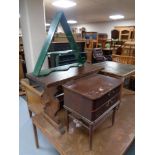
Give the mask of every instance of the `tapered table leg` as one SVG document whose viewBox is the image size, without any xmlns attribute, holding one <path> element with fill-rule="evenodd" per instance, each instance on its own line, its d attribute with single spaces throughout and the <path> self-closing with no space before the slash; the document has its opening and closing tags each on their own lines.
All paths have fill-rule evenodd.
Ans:
<svg viewBox="0 0 155 155">
<path fill-rule="evenodd" d="M 113 109 L 112 120 L 112 127 L 114 125 L 115 121 L 115 119 L 116 107 Z"/>
<path fill-rule="evenodd" d="M 93 125 L 90 125 L 89 128 L 89 149 L 92 150 L 92 142 L 93 130 Z"/>
<path fill-rule="evenodd" d="M 69 111 L 67 111 L 67 132 L 69 132 Z"/>
<path fill-rule="evenodd" d="M 39 144 L 38 140 L 37 129 L 35 125 L 33 123 L 33 128 L 35 140 L 36 147 L 39 148 Z"/>
</svg>

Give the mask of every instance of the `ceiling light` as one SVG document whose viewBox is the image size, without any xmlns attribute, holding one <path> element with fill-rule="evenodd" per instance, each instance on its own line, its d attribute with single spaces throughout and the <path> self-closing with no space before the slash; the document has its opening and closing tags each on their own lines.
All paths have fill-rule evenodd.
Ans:
<svg viewBox="0 0 155 155">
<path fill-rule="evenodd" d="M 56 0 L 58 1 L 54 1 L 52 4 L 57 7 L 66 8 L 72 7 L 76 5 L 76 3 L 70 0 Z"/>
<path fill-rule="evenodd" d="M 123 19 L 125 17 L 122 15 L 113 15 L 109 16 L 109 18 L 115 20 L 119 19 Z"/>
<path fill-rule="evenodd" d="M 67 23 L 72 24 L 76 24 L 78 22 L 74 20 L 68 20 Z"/>
<path fill-rule="evenodd" d="M 45 26 L 50 26 L 50 23 L 46 23 Z"/>
</svg>

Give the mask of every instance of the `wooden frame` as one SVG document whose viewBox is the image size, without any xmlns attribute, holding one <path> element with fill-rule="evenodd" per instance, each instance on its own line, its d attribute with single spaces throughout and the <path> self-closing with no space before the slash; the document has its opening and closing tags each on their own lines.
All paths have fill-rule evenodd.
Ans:
<svg viewBox="0 0 155 155">
<path fill-rule="evenodd" d="M 43 91 L 41 91 L 41 92 L 37 90 L 37 89 L 30 85 L 28 79 L 23 79 L 22 78 L 21 83 L 25 90 L 26 94 L 27 101 L 29 113 L 30 117 L 32 117 L 32 113 L 38 114 L 39 113 L 43 112 L 44 104 L 46 103 L 45 100 L 45 95 Z"/>
</svg>

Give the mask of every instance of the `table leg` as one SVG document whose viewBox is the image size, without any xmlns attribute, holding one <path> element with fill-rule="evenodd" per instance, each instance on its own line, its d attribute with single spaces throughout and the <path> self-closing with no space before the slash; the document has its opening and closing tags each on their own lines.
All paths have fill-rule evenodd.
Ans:
<svg viewBox="0 0 155 155">
<path fill-rule="evenodd" d="M 114 125 L 115 121 L 116 108 L 116 106 L 113 110 L 112 119 L 112 127 Z"/>
<path fill-rule="evenodd" d="M 58 100 L 55 96 L 56 92 L 57 92 L 57 88 L 55 87 L 51 87 L 49 88 L 45 88 L 45 92 L 48 98 L 48 102 L 46 104 L 44 108 L 44 115 L 47 120 L 57 129 L 59 130 L 61 134 L 63 134 L 65 130 L 64 129 L 57 115 L 58 112 L 60 108 L 60 104 Z"/>
<path fill-rule="evenodd" d="M 67 110 L 67 133 L 69 130 L 69 112 Z"/>
<path fill-rule="evenodd" d="M 93 125 L 89 125 L 89 149 L 92 150 L 92 142 L 93 130 Z"/>
<path fill-rule="evenodd" d="M 27 110 L 29 111 L 30 118 L 32 118 L 32 111 L 31 110 Z"/>
<path fill-rule="evenodd" d="M 33 128 L 35 140 L 36 147 L 39 148 L 38 137 L 37 133 L 37 129 L 35 125 L 33 123 Z"/>
</svg>

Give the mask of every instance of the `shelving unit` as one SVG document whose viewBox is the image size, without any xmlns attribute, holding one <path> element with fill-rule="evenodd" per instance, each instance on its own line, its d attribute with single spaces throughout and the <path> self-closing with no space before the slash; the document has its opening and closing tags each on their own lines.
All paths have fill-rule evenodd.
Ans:
<svg viewBox="0 0 155 155">
<path fill-rule="evenodd" d="M 128 41 L 129 40 L 133 41 L 135 38 L 135 26 L 117 26 L 113 28 L 119 31 L 119 40 L 124 41 Z"/>
</svg>

